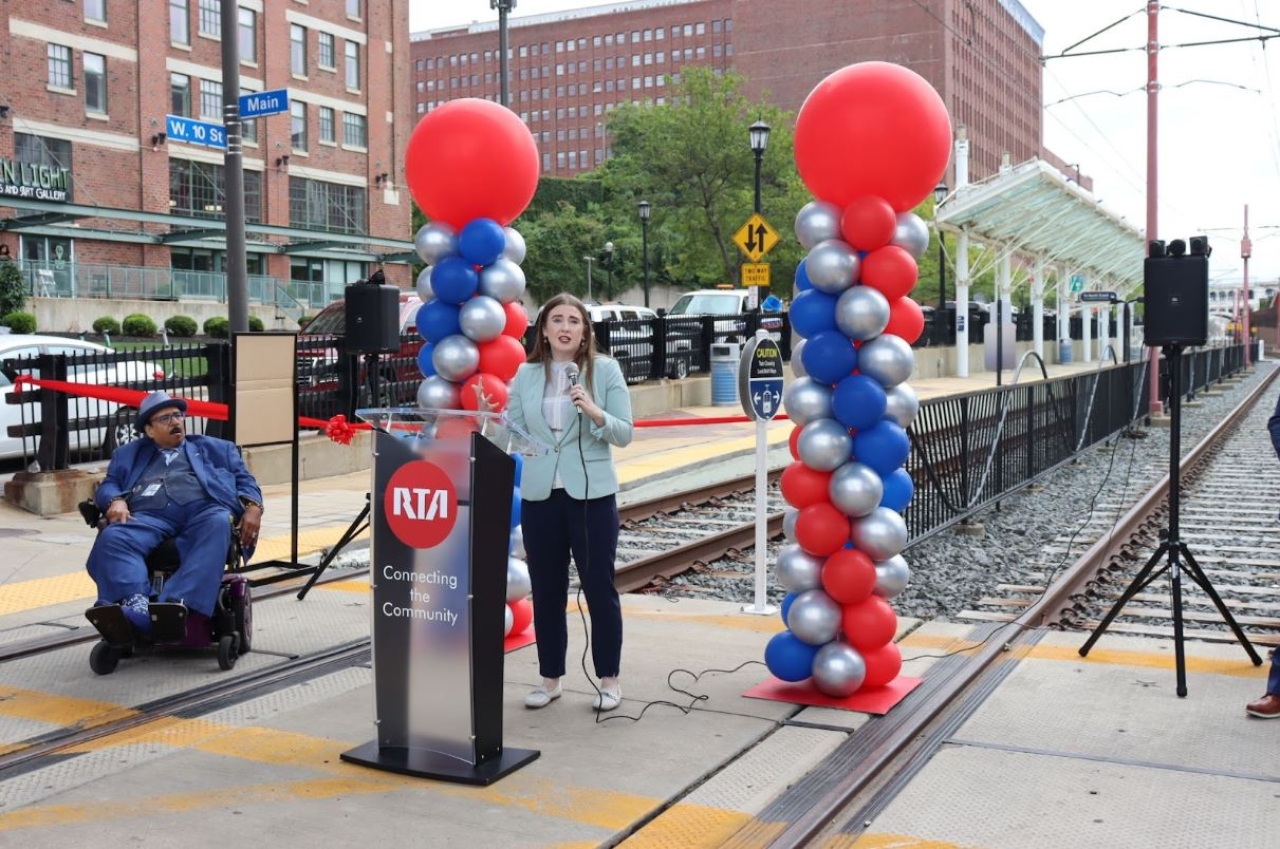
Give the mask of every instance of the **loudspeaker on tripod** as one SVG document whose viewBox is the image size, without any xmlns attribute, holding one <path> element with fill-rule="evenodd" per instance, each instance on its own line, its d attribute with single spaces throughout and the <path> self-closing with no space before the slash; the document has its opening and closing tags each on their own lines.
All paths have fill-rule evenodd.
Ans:
<svg viewBox="0 0 1280 849">
<path fill-rule="evenodd" d="M 1176 239 L 1167 246 L 1161 241 L 1151 241 L 1149 255 L 1144 261 L 1145 344 L 1157 347 L 1167 345 L 1195 346 L 1204 345 L 1208 338 L 1208 258 L 1211 251 L 1204 236 L 1191 238 L 1191 254 L 1186 254 L 1186 243 Z"/>
<path fill-rule="evenodd" d="M 396 352 L 400 349 L 399 332 L 399 302 L 400 290 L 394 286 L 370 282 L 359 282 L 345 288 L 345 329 L 347 354 L 375 354 Z"/>
</svg>

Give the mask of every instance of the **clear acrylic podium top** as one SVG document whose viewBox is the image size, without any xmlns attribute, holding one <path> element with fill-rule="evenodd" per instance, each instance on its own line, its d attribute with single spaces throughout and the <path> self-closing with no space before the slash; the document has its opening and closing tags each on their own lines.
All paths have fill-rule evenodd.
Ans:
<svg viewBox="0 0 1280 849">
<path fill-rule="evenodd" d="M 379 430 L 409 438 L 428 439 L 468 437 L 472 433 L 479 433 L 507 453 L 530 456 L 548 453 L 552 447 L 526 432 L 500 413 L 459 410 L 440 410 L 414 407 L 358 408 L 355 415 Z"/>
</svg>

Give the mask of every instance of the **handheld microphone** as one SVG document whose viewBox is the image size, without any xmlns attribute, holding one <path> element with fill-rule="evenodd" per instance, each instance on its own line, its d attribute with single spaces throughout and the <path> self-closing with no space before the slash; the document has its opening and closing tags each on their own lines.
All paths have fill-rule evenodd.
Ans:
<svg viewBox="0 0 1280 849">
<path fill-rule="evenodd" d="M 578 385 L 579 375 L 579 368 L 576 362 L 570 360 L 565 369 L 565 373 L 570 383 L 571 387 Z M 582 411 L 581 407 L 576 407 L 578 416 L 582 416 Z"/>
</svg>

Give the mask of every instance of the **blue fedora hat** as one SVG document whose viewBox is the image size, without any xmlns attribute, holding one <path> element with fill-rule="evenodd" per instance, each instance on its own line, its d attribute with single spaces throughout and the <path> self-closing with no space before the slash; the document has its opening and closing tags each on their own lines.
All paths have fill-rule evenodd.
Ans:
<svg viewBox="0 0 1280 849">
<path fill-rule="evenodd" d="M 188 404 L 184 399 L 171 397 L 167 392 L 157 391 L 147 395 L 141 403 L 135 425 L 135 429 L 140 433 L 144 432 L 147 425 L 155 413 L 163 408 L 174 407 L 185 414 Z"/>
</svg>

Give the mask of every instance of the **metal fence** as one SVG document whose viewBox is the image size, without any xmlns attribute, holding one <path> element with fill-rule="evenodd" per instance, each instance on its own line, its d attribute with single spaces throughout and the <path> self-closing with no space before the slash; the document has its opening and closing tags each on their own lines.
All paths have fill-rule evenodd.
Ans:
<svg viewBox="0 0 1280 849">
<path fill-rule="evenodd" d="M 731 316 L 664 316 L 648 319 L 595 322 L 593 327 L 598 349 L 617 359 L 628 382 L 641 382 L 648 379 L 681 378 L 693 373 L 707 373 L 710 369 L 711 345 L 722 342 L 740 343 L 752 338 L 761 326 L 778 340 L 784 360 L 790 360 L 792 336 L 789 318 L 785 313 L 751 313 Z M 526 335 L 526 347 L 531 346 L 532 338 Z M 665 340 L 656 345 L 655 340 Z"/>
</svg>

